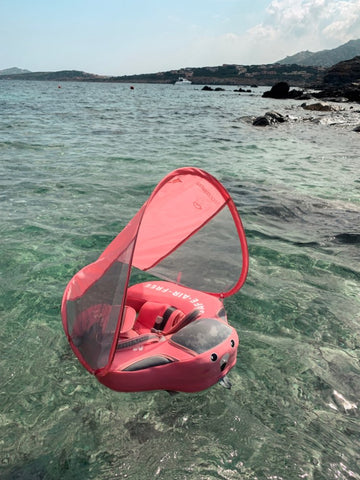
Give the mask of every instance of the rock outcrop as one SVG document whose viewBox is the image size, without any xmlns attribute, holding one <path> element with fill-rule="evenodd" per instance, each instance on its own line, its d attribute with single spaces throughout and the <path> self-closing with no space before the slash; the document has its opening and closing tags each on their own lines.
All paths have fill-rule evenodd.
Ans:
<svg viewBox="0 0 360 480">
<path fill-rule="evenodd" d="M 314 97 L 328 101 L 341 101 L 360 102 L 360 85 L 353 85 L 344 85 L 332 86 L 334 87 L 329 86 L 319 92 L 314 93 Z"/>
<path fill-rule="evenodd" d="M 340 86 L 349 85 L 360 82 L 360 56 L 356 56 L 350 60 L 340 62 L 332 67 L 327 72 L 324 77 L 324 86 L 332 87 L 336 87 Z"/>
<path fill-rule="evenodd" d="M 302 90 L 290 90 L 290 85 L 286 82 L 279 82 L 272 86 L 271 90 L 264 92 L 263 97 L 273 98 L 278 99 L 298 99 L 305 100 L 311 97 Z"/>
<path fill-rule="evenodd" d="M 330 68 L 325 76 L 321 91 L 314 94 L 315 98 L 337 101 L 343 101 L 360 102 L 360 55 L 350 60 L 344 61 L 337 64 Z"/>
</svg>

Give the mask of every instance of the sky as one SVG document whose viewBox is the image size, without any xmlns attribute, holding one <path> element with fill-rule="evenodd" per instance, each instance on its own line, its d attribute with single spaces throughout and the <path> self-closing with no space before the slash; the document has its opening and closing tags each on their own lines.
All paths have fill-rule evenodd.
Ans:
<svg viewBox="0 0 360 480">
<path fill-rule="evenodd" d="M 352 39 L 360 39 L 360 0 L 122 0 L 62 0 L 55 2 L 48 0 L 0 0 L 0 69 L 16 67 L 37 71 L 79 70 L 102 75 L 122 75 L 159 72 L 188 67 L 217 66 L 225 63 L 245 65 L 271 63 L 303 50 L 317 51 L 334 48 Z"/>
</svg>

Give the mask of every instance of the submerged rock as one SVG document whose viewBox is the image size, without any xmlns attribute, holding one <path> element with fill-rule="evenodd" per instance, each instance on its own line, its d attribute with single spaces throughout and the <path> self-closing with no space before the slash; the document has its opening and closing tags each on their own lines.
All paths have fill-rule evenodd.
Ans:
<svg viewBox="0 0 360 480">
<path fill-rule="evenodd" d="M 255 126 L 266 126 L 270 125 L 270 119 L 265 116 L 260 116 L 254 119 L 253 124 Z"/>
<path fill-rule="evenodd" d="M 309 104 L 304 103 L 301 105 L 303 109 L 307 110 L 316 111 L 336 111 L 337 109 L 330 105 L 322 102 L 315 102 L 317 103 Z"/>
<path fill-rule="evenodd" d="M 354 403 L 348 400 L 340 393 L 335 390 L 333 390 L 332 396 L 332 400 L 333 400 L 337 408 L 345 413 L 356 414 L 357 412 L 357 405 Z"/>
<path fill-rule="evenodd" d="M 325 102 L 347 103 L 345 102 L 348 102 L 349 100 L 349 99 L 345 97 L 341 97 L 341 96 L 339 97 L 325 97 L 321 99 Z"/>
<path fill-rule="evenodd" d="M 246 89 L 246 90 L 240 87 L 239 89 L 235 89 L 234 92 L 239 93 L 252 93 L 251 89 Z"/>
<path fill-rule="evenodd" d="M 255 126 L 268 126 L 272 124 L 281 123 L 285 122 L 287 120 L 284 116 L 277 112 L 271 111 L 265 113 L 265 115 L 257 117 L 253 122 L 254 127 Z"/>
<path fill-rule="evenodd" d="M 221 87 L 219 87 L 213 88 L 209 86 L 205 86 L 200 90 L 207 91 L 225 91 L 225 89 Z"/>
<path fill-rule="evenodd" d="M 286 117 L 279 113 L 274 111 L 268 111 L 270 112 L 266 112 L 265 116 L 269 118 L 274 122 L 282 123 L 286 121 Z"/>
</svg>

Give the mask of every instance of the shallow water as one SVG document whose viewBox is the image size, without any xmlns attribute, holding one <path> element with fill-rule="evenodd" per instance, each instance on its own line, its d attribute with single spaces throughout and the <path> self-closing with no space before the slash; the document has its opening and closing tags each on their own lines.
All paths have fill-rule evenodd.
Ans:
<svg viewBox="0 0 360 480">
<path fill-rule="evenodd" d="M 0 269 L 0 396 L 0 477 L 6 479 L 108 479 L 121 478 L 198 479 L 360 479 L 360 429 L 359 408 L 360 386 L 360 246 L 360 163 L 358 155 L 359 135 L 351 130 L 360 123 L 359 106 L 345 104 L 340 112 L 306 112 L 297 101 L 278 101 L 261 98 L 262 89 L 254 89 L 252 94 L 235 94 L 230 87 L 224 92 L 202 92 L 199 87 L 137 85 L 130 91 L 129 85 L 64 83 L 0 81 L 0 222 L 1 244 Z M 142 205 L 158 181 L 172 169 L 190 164 L 207 170 L 226 184 L 238 207 L 247 233 L 250 255 L 250 272 L 242 291 L 225 302 L 230 322 L 237 328 L 240 339 L 237 366 L 229 373 L 234 387 L 229 392 L 217 385 L 202 393 L 171 396 L 164 392 L 121 394 L 106 389 L 82 368 L 69 348 L 61 326 L 60 305 L 64 288 L 74 273 L 97 256 Z M 270 109 L 289 116 L 289 121 L 273 127 L 255 128 L 248 117 L 265 114 Z"/>
</svg>

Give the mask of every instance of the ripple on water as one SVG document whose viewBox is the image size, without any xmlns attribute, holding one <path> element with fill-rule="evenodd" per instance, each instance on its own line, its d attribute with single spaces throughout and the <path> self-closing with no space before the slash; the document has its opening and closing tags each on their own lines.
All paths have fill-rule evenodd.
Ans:
<svg viewBox="0 0 360 480">
<path fill-rule="evenodd" d="M 261 98 L 261 91 L 253 96 L 200 91 L 198 87 L 180 91 L 172 86 L 140 85 L 131 93 L 128 85 L 68 84 L 59 89 L 50 82 L 2 82 L 0 101 L 4 115 L 0 122 L 0 188 L 0 229 L 2 241 L 0 260 L 1 430 L 1 479 L 144 478 L 144 470 L 150 478 L 193 479 L 359 479 L 359 332 L 359 191 L 358 150 L 350 130 L 357 114 L 340 113 L 347 123 L 328 125 L 300 120 L 308 115 L 295 103 Z M 63 333 L 60 318 L 61 298 L 66 284 L 75 272 L 95 259 L 146 200 L 155 185 L 170 169 L 192 164 L 208 170 L 224 181 L 236 201 L 247 233 L 250 253 L 250 275 L 241 293 L 225 301 L 230 321 L 238 330 L 240 342 L 237 365 L 230 374 L 234 389 L 226 391 L 218 385 L 200 394 L 171 396 L 164 392 L 120 394 L 104 389 L 75 359 Z M 272 110 L 283 110 L 298 118 L 271 129 L 256 129 L 244 119 Z"/>
</svg>

